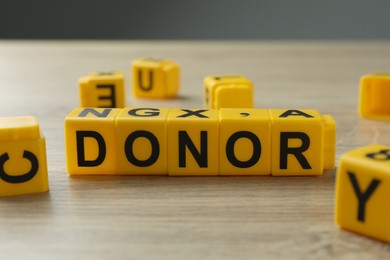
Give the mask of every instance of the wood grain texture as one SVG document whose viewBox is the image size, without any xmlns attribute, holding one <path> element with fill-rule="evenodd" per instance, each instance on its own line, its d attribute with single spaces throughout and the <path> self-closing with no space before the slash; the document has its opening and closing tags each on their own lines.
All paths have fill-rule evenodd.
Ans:
<svg viewBox="0 0 390 260">
<path fill-rule="evenodd" d="M 181 65 L 182 73 L 180 98 L 172 100 L 139 100 L 131 98 L 129 84 L 127 84 L 127 106 L 182 107 L 202 107 L 202 78 L 212 74 L 244 74 L 255 82 L 256 108 L 311 108 L 333 115 L 337 122 L 337 160 L 346 150 L 373 143 L 390 144 L 390 122 L 365 120 L 357 117 L 358 81 L 361 75 L 373 72 L 390 71 L 390 42 L 176 42 L 158 41 L 140 42 L 2 41 L 0 45 L 0 116 L 27 115 L 37 116 L 46 137 L 50 183 L 50 193 L 4 198 L 0 198 L 0 255 L 1 259 L 178 259 L 252 259 L 265 258 L 311 259 L 348 258 L 387 259 L 390 254 L 390 245 L 339 229 L 333 222 L 334 191 L 335 171 L 326 171 L 322 177 L 155 177 L 148 176 L 108 177 L 68 177 L 65 166 L 63 120 L 70 110 L 78 105 L 77 79 L 81 76 L 95 70 L 124 70 L 129 83 L 130 60 L 140 57 L 163 57 L 173 59 Z"/>
</svg>

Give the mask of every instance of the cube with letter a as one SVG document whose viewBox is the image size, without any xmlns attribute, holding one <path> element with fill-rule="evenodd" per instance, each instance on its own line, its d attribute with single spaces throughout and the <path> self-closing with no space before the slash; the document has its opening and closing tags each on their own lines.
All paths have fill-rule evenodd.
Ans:
<svg viewBox="0 0 390 260">
<path fill-rule="evenodd" d="M 371 145 L 350 151 L 341 156 L 336 178 L 336 190 L 335 195 L 336 199 L 335 208 L 335 223 L 345 229 L 378 239 L 390 243 L 390 205 L 389 201 L 390 197 L 390 147 L 382 145 Z"/>
<path fill-rule="evenodd" d="M 91 107 L 114 108 L 123 108 L 125 105 L 125 87 L 124 74 L 121 72 L 102 72 L 98 73 L 92 73 L 79 79 L 79 80 L 80 107 Z"/>
<path fill-rule="evenodd" d="M 23 116 L 21 117 L 8 117 L 0 118 L 0 196 L 6 196 L 35 193 L 47 191 L 49 188 L 47 168 L 45 139 L 39 127 L 37 119 L 31 116 Z"/>
<path fill-rule="evenodd" d="M 272 175 L 320 175 L 323 173 L 324 155 L 324 118 L 315 110 L 298 110 L 276 109 L 269 109 L 272 122 L 272 128 L 271 141 L 272 145 L 271 154 L 272 161 L 271 168 Z"/>
</svg>

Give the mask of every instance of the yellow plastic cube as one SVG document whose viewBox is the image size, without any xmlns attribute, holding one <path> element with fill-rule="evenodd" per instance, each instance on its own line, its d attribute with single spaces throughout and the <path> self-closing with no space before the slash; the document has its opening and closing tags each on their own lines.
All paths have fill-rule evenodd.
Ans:
<svg viewBox="0 0 390 260">
<path fill-rule="evenodd" d="M 168 171 L 169 175 L 218 175 L 219 146 L 218 143 L 219 125 L 218 110 L 192 109 L 170 109 L 168 116 L 167 124 L 168 166 Z"/>
<path fill-rule="evenodd" d="M 345 153 L 341 158 L 337 173 L 336 186 L 335 223 L 345 229 L 369 236 L 383 241 L 390 242 L 390 205 L 389 201 L 390 195 L 390 147 L 379 145 L 370 145 Z"/>
<path fill-rule="evenodd" d="M 272 122 L 272 132 L 271 136 L 272 150 L 271 154 L 272 160 L 271 169 L 272 175 L 320 175 L 323 173 L 324 151 L 324 118 L 315 110 L 296 110 L 274 109 L 269 110 Z"/>
<path fill-rule="evenodd" d="M 122 109 L 106 108 L 74 108 L 65 119 L 65 135 L 67 168 L 70 175 L 83 175 L 116 174 L 117 168 L 117 147 L 115 123 L 116 117 Z"/>
<path fill-rule="evenodd" d="M 23 117 L 10 117 L 0 118 L 0 196 L 6 196 L 35 193 L 48 191 L 49 187 L 48 180 L 46 153 L 45 138 L 40 130 L 38 122 L 36 118 L 31 116 L 25 116 Z"/>
<path fill-rule="evenodd" d="M 121 174 L 141 175 L 146 174 L 168 174 L 167 163 L 166 125 L 167 118 L 169 109 L 159 108 L 124 108 L 119 114 L 116 120 L 117 154 L 118 162 L 118 173 Z"/>
<path fill-rule="evenodd" d="M 123 72 L 110 72 L 106 73 L 92 73 L 79 79 L 79 80 L 80 107 L 89 107 L 112 108 L 121 108 L 125 107 L 125 83 L 124 76 Z"/>
<path fill-rule="evenodd" d="M 332 116 L 327 114 L 326 115 L 322 115 L 322 117 L 324 121 L 324 155 L 323 168 L 326 169 L 332 169 L 335 167 L 336 147 L 336 123 Z"/>
<path fill-rule="evenodd" d="M 230 108 L 253 108 L 253 86 L 252 82 L 245 77 L 241 75 L 221 75 L 219 76 L 209 76 L 205 78 L 204 83 L 204 107 L 209 109 Z"/>
<path fill-rule="evenodd" d="M 151 59 L 145 58 L 147 59 L 137 59 L 132 62 L 132 92 L 135 97 L 146 98 L 171 98 L 176 97 L 179 90 L 179 74 L 180 72 L 179 65 L 172 61 L 168 60 L 163 60 Z"/>
<path fill-rule="evenodd" d="M 257 109 L 221 108 L 219 115 L 220 124 L 219 129 L 219 175 L 270 175 L 271 169 L 271 123 L 269 114 L 267 109 Z"/>
<path fill-rule="evenodd" d="M 371 75 L 366 75 L 361 78 L 360 83 L 359 112 L 360 116 L 367 118 L 383 120 L 390 120 L 390 108 L 389 104 L 390 96 L 390 74 L 369 74 Z"/>
</svg>

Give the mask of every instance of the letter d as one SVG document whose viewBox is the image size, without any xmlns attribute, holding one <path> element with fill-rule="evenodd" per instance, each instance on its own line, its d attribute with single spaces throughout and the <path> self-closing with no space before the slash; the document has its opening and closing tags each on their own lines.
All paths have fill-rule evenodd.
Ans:
<svg viewBox="0 0 390 260">
<path fill-rule="evenodd" d="M 105 159 L 106 155 L 106 145 L 104 139 L 98 132 L 94 131 L 76 131 L 76 140 L 77 154 L 77 158 L 78 166 L 81 167 L 92 167 L 97 166 L 103 163 Z M 92 160 L 86 160 L 85 157 L 85 150 L 84 139 L 87 138 L 91 138 L 95 139 L 98 145 L 98 155 L 96 159 Z"/>
</svg>

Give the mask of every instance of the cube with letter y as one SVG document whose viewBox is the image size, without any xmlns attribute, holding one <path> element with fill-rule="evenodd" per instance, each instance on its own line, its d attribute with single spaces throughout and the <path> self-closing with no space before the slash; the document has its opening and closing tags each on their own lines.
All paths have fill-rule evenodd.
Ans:
<svg viewBox="0 0 390 260">
<path fill-rule="evenodd" d="M 341 157 L 339 167 L 337 172 L 336 187 L 335 222 L 343 228 L 378 239 L 388 242 L 390 242 L 390 205 L 389 201 L 390 195 L 390 147 L 379 145 L 370 145 L 346 153 Z"/>
</svg>

